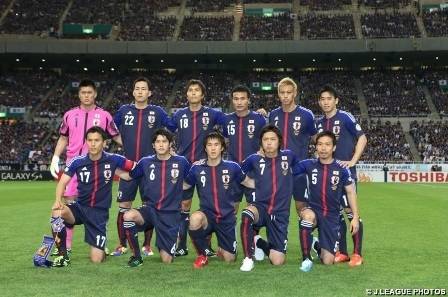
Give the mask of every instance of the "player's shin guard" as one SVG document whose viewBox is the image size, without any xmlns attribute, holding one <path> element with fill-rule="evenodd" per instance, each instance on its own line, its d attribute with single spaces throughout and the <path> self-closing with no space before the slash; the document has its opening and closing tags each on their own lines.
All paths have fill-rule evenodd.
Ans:
<svg viewBox="0 0 448 297">
<path fill-rule="evenodd" d="M 120 246 L 125 247 L 127 246 L 126 241 L 126 236 L 125 231 L 123 226 L 124 220 L 124 213 L 131 209 L 129 208 L 127 208 L 119 207 L 119 211 L 117 217 L 117 227 L 119 242 Z"/>
<path fill-rule="evenodd" d="M 354 250 L 353 253 L 362 256 L 362 250 L 363 230 L 363 223 L 360 217 L 359 219 L 359 229 L 357 233 L 353 235 L 352 236 L 354 246 Z M 348 213 L 347 216 L 350 222 L 351 222 L 353 218 L 353 214 L 352 213 Z"/>
<path fill-rule="evenodd" d="M 146 228 L 144 232 L 144 241 L 143 246 L 149 247 L 151 244 L 152 237 L 154 229 L 154 226 L 151 225 Z"/>
<path fill-rule="evenodd" d="M 206 256 L 207 251 L 206 251 L 209 247 L 206 234 L 202 228 L 200 228 L 196 230 L 189 230 L 189 234 L 192 241 L 197 251 L 198 255 L 201 255 Z"/>
<path fill-rule="evenodd" d="M 299 235 L 301 248 L 303 259 L 303 260 L 307 259 L 311 260 L 311 256 L 310 252 L 311 252 L 313 237 L 312 239 L 313 223 L 305 220 L 300 220 L 299 227 Z"/>
<path fill-rule="evenodd" d="M 67 248 L 66 244 L 67 240 L 67 229 L 64 222 L 63 221 L 60 217 L 51 217 L 50 221 L 52 234 L 55 241 L 56 246 L 60 255 L 66 257 L 67 257 Z"/>
<path fill-rule="evenodd" d="M 347 227 L 345 219 L 343 213 L 341 213 L 340 216 L 340 231 L 339 248 L 339 252 L 345 255 L 348 255 L 346 237 L 347 231 Z"/>
<path fill-rule="evenodd" d="M 253 224 L 255 217 L 254 213 L 248 209 L 244 209 L 242 212 L 241 219 L 241 224 L 240 231 L 242 242 L 244 255 L 248 258 L 252 258 L 254 254 L 254 235 Z"/>
<path fill-rule="evenodd" d="M 126 237 L 127 240 L 135 258 L 141 258 L 141 254 L 138 239 L 138 234 L 136 224 L 134 221 L 124 221 L 123 224 L 124 229 Z"/>
<path fill-rule="evenodd" d="M 179 237 L 177 249 L 181 249 L 186 250 L 187 248 L 187 237 L 189 222 L 189 217 L 190 211 L 183 211 L 182 209 L 181 214 L 181 220 L 179 228 Z"/>
</svg>

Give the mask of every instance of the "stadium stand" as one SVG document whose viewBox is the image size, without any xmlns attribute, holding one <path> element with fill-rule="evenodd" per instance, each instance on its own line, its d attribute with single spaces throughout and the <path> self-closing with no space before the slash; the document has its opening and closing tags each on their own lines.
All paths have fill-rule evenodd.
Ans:
<svg viewBox="0 0 448 297">
<path fill-rule="evenodd" d="M 174 17 L 162 17 L 148 16 L 144 14 L 130 12 L 125 18 L 125 20 L 122 24 L 119 37 L 120 40 L 133 41 L 163 41 L 172 39 L 176 27 L 177 19 Z"/>
<path fill-rule="evenodd" d="M 234 25 L 234 21 L 233 17 L 185 17 L 183 23 L 182 23 L 180 40 L 197 41 L 204 40 L 213 41 L 217 41 L 232 40 L 233 29 Z"/>
<path fill-rule="evenodd" d="M 235 4 L 235 0 L 187 0 L 187 7 L 188 7 L 194 12 L 202 12 L 219 11 L 223 11 L 224 9 L 225 8 Z"/>
<path fill-rule="evenodd" d="M 302 5 L 308 6 L 313 10 L 331 10 L 342 9 L 344 4 L 345 5 L 351 5 L 352 0 L 301 0 L 300 3 Z"/>
<path fill-rule="evenodd" d="M 448 135 L 448 122 L 438 122 L 428 121 L 430 122 L 420 121 L 422 122 L 412 121 L 410 129 L 410 133 L 412 136 L 423 161 L 426 163 L 441 162 L 446 162 L 448 154 L 448 144 L 444 136 Z"/>
<path fill-rule="evenodd" d="M 434 104 L 441 116 L 448 116 L 448 76 L 447 72 L 437 71 L 432 71 L 425 73 L 424 78 L 425 83 L 429 90 Z M 444 88 L 445 90 L 441 89 Z"/>
<path fill-rule="evenodd" d="M 437 37 L 448 36 L 448 9 L 443 9 L 445 10 L 424 11 L 422 16 L 424 24 L 428 37 Z"/>
<path fill-rule="evenodd" d="M 241 21 L 240 40 L 288 40 L 292 39 L 293 35 L 293 21 L 288 14 L 282 14 L 284 15 L 270 17 L 248 16 L 244 16 Z"/>
<path fill-rule="evenodd" d="M 411 3 L 411 0 L 362 0 L 358 0 L 358 4 L 361 5 L 361 4 L 365 6 L 372 7 L 377 9 L 392 8 L 398 8 L 402 7 L 407 6 Z"/>
<path fill-rule="evenodd" d="M 396 12 L 392 13 L 383 13 L 365 14 L 361 16 L 361 24 L 363 36 L 367 38 L 401 38 L 420 37 L 420 32 L 417 26 L 417 21 L 412 13 L 401 13 Z"/>
<path fill-rule="evenodd" d="M 68 23 L 91 24 L 107 24 L 118 25 L 122 21 L 124 13 L 125 7 L 124 1 L 116 0 L 99 0 L 95 1 L 85 0 L 74 0 L 73 4 L 66 17 L 65 22 Z"/>
<path fill-rule="evenodd" d="M 322 15 L 308 14 L 300 18 L 301 36 L 302 39 L 356 39 L 354 23 L 352 15 Z"/>
</svg>

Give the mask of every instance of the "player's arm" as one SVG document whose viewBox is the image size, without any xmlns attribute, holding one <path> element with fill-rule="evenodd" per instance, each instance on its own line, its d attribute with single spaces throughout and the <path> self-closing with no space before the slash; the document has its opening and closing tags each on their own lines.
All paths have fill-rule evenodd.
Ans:
<svg viewBox="0 0 448 297">
<path fill-rule="evenodd" d="M 60 135 L 59 139 L 58 139 L 54 153 L 51 161 L 50 170 L 51 173 L 54 178 L 58 178 L 59 168 L 59 163 L 61 154 L 63 153 L 66 148 L 68 144 L 68 137 L 64 135 Z"/>
<path fill-rule="evenodd" d="M 353 214 L 353 218 L 350 224 L 350 230 L 352 234 L 352 235 L 357 233 L 359 229 L 359 212 L 357 202 L 357 196 L 356 191 L 353 182 L 345 187 L 346 192 L 349 204 Z"/>
<path fill-rule="evenodd" d="M 183 182 L 183 190 L 187 190 L 189 189 L 196 184 L 196 180 L 195 176 L 194 171 L 197 165 L 192 165 L 190 169 Z"/>
<path fill-rule="evenodd" d="M 121 169 L 118 168 L 115 170 L 115 174 L 121 178 L 119 179 L 122 179 L 128 181 L 132 180 L 132 178 L 129 173 L 128 171 L 125 171 Z"/>
<path fill-rule="evenodd" d="M 52 208 L 54 210 L 62 210 L 63 206 L 64 206 L 63 197 L 65 189 L 71 178 L 72 177 L 64 173 L 61 177 L 56 187 L 55 200 L 54 204 Z"/>
<path fill-rule="evenodd" d="M 247 176 L 246 176 L 244 180 L 241 182 L 241 186 L 242 185 L 248 188 L 255 189 L 255 181 L 254 179 Z"/>
<path fill-rule="evenodd" d="M 193 186 L 189 184 L 184 181 L 183 184 L 183 190 L 187 190 L 191 188 Z"/>
<path fill-rule="evenodd" d="M 367 143 L 367 138 L 365 134 L 362 134 L 358 139 L 355 147 L 355 151 L 353 156 L 351 162 L 352 163 L 350 167 L 355 165 L 359 160 L 366 147 Z"/>
<path fill-rule="evenodd" d="M 123 144 L 122 139 L 120 134 L 117 135 L 113 137 L 112 136 L 112 140 L 116 143 L 121 146 L 123 146 Z"/>
</svg>

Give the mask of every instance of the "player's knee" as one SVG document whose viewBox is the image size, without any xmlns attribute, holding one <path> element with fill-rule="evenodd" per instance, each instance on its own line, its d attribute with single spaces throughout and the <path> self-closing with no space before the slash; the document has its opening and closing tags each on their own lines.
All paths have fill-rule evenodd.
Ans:
<svg viewBox="0 0 448 297">
<path fill-rule="evenodd" d="M 241 216 L 242 222 L 246 222 L 253 223 L 258 221 L 258 214 L 257 210 L 254 206 L 250 205 L 249 205 L 242 211 Z"/>
<path fill-rule="evenodd" d="M 181 210 L 184 211 L 190 211 L 191 206 L 192 202 L 192 200 L 190 199 L 186 200 L 183 200 L 181 204 Z"/>
<path fill-rule="evenodd" d="M 170 255 L 166 253 L 161 253 L 160 255 L 161 261 L 165 264 L 171 264 L 173 261 L 173 257 Z"/>
<path fill-rule="evenodd" d="M 119 202 L 119 207 L 122 208 L 131 208 L 132 206 L 132 201 L 125 201 L 123 202 Z"/>
<path fill-rule="evenodd" d="M 305 202 L 299 201 L 297 201 L 295 202 L 297 214 L 300 216 L 301 212 L 307 207 L 307 203 Z"/>
<path fill-rule="evenodd" d="M 92 263 L 94 263 L 98 264 L 103 262 L 105 258 L 104 252 L 92 252 L 90 256 L 90 259 Z"/>
<path fill-rule="evenodd" d="M 323 256 L 321 260 L 324 265 L 333 265 L 334 263 L 334 256 Z"/>
<path fill-rule="evenodd" d="M 203 224 L 204 219 L 204 215 L 202 212 L 198 211 L 197 211 L 190 215 L 189 228 L 192 230 L 196 230 L 200 228 Z"/>
<path fill-rule="evenodd" d="M 277 266 L 285 264 L 285 257 L 283 256 L 272 256 L 274 257 L 270 257 L 270 261 L 272 265 Z"/>
<path fill-rule="evenodd" d="M 231 263 L 235 262 L 236 258 L 236 255 L 235 254 L 227 253 L 223 253 L 222 258 L 226 263 Z"/>
<path fill-rule="evenodd" d="M 316 216 L 314 212 L 310 209 L 303 209 L 300 214 L 300 218 L 309 222 L 313 222 L 314 223 L 316 219 Z"/>
<path fill-rule="evenodd" d="M 127 221 L 135 221 L 137 216 L 137 211 L 135 210 L 128 210 L 130 211 L 126 211 L 123 216 L 123 219 Z"/>
</svg>

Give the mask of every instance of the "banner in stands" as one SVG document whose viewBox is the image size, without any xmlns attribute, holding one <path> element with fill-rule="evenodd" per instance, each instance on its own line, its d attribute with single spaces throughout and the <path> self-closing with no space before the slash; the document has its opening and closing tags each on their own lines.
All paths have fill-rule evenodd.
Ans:
<svg viewBox="0 0 448 297">
<path fill-rule="evenodd" d="M 0 181 L 47 181 L 54 180 L 54 179 L 49 171 L 0 171 Z"/>
</svg>

